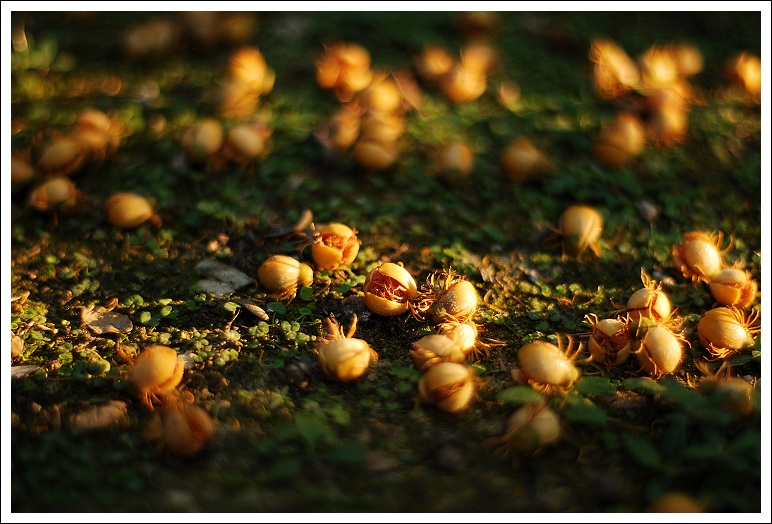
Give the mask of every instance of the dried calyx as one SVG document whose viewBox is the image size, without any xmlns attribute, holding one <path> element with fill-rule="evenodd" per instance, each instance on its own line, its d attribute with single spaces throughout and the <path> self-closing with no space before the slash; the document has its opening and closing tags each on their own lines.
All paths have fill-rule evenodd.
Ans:
<svg viewBox="0 0 772 524">
<path fill-rule="evenodd" d="M 357 319 L 355 315 L 347 333 L 345 332 L 333 315 L 327 321 L 328 334 L 318 342 L 316 349 L 320 367 L 324 375 L 330 378 L 344 382 L 350 382 L 361 378 L 365 373 L 371 364 L 378 363 L 378 353 L 372 349 L 366 341 L 353 337 L 357 326 Z"/>
<path fill-rule="evenodd" d="M 411 312 L 416 318 L 421 319 L 428 315 L 433 323 L 438 324 L 445 322 L 465 322 L 472 319 L 477 311 L 478 297 L 474 284 L 450 269 L 437 271 L 428 276 L 415 302 L 411 304 Z"/>
<path fill-rule="evenodd" d="M 410 309 L 412 301 L 417 300 L 418 292 L 414 278 L 401 264 L 386 262 L 371 270 L 366 278 L 363 288 L 366 306 L 375 313 L 385 316 L 391 316 L 403 314 Z"/>
</svg>

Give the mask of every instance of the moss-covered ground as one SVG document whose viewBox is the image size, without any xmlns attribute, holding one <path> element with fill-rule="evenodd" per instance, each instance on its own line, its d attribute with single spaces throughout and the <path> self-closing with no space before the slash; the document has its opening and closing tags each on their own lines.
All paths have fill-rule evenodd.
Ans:
<svg viewBox="0 0 772 524">
<path fill-rule="evenodd" d="M 458 12 L 265 12 L 249 14 L 250 34 L 235 43 L 223 37 L 208 45 L 184 31 L 178 48 L 150 57 L 129 58 L 124 47 L 125 32 L 155 18 L 183 23 L 180 13 L 120 12 L 12 12 L 11 27 L 27 37 L 10 52 L 11 148 L 38 156 L 44 144 L 71 129 L 78 111 L 93 107 L 112 115 L 125 131 L 115 153 L 70 175 L 82 195 L 74 211 L 39 211 L 27 202 L 40 177 L 11 192 L 3 170 L 4 245 L 10 236 L 10 329 L 24 344 L 12 364 L 32 371 L 4 381 L 7 439 L 11 512 L 556 512 L 639 513 L 666 492 L 683 491 L 709 512 L 769 513 L 763 500 L 762 418 L 762 337 L 727 359 L 732 374 L 753 383 L 753 412 L 740 415 L 697 387 L 709 354 L 696 333 L 701 315 L 716 305 L 706 283 L 693 284 L 674 267 L 670 253 L 688 231 L 722 232 L 734 241 L 725 262 L 743 264 L 762 291 L 762 154 L 761 107 L 725 75 L 726 64 L 743 51 L 762 56 L 761 12 L 501 12 L 486 37 L 499 56 L 482 97 L 455 104 L 414 75 L 416 59 L 427 44 L 443 46 L 456 56 L 468 40 Z M 420 286 L 432 272 L 450 268 L 473 283 L 481 299 L 475 318 L 482 340 L 495 343 L 470 364 L 480 382 L 469 408 L 449 414 L 418 398 L 420 374 L 408 352 L 415 340 L 434 331 L 433 324 L 403 315 L 388 317 L 372 313 L 362 302 L 364 277 L 382 261 L 402 262 Z M 700 51 L 705 65 L 688 80 L 692 88 L 686 135 L 670 144 L 647 141 L 643 151 L 617 170 L 604 166 L 591 153 L 600 126 L 624 108 L 646 117 L 645 94 L 631 93 L 625 104 L 599 96 L 593 85 L 592 40 L 602 36 L 614 41 L 635 61 L 653 46 L 687 41 Z M 368 49 L 375 69 L 407 72 L 416 78 L 423 105 L 407 111 L 396 164 L 386 171 L 371 172 L 360 167 L 350 150 L 333 156 L 321 146 L 317 131 L 342 104 L 316 81 L 316 62 L 334 41 L 354 42 Z M 275 75 L 275 83 L 251 115 L 273 129 L 270 152 L 257 162 L 198 165 L 187 162 L 179 138 L 198 119 L 212 116 L 231 128 L 238 120 L 219 117 L 212 92 L 224 79 L 229 56 L 241 46 L 257 46 Z M 678 370 L 651 378 L 632 358 L 615 370 L 588 360 L 586 315 L 611 318 L 641 284 L 641 268 L 663 287 L 676 310 L 672 318 L 687 341 Z M 153 344 L 167 344 L 189 360 L 179 390 L 215 420 L 215 434 L 201 452 L 189 458 L 158 449 L 147 435 L 153 416 L 126 387 L 130 366 L 121 355 Z M 314 282 L 288 303 L 270 298 L 257 280 L 257 270 L 268 255 L 287 254 L 313 263 L 297 222 L 312 215 L 314 225 L 340 221 L 356 229 L 362 244 L 355 262 L 341 271 L 316 271 Z M 549 395 L 512 380 L 521 346 L 536 340 L 565 341 L 569 335 L 585 348 L 575 360 L 582 377 L 562 394 Z M 379 361 L 358 381 L 343 384 L 323 377 L 314 352 L 331 312 L 346 323 L 358 314 L 357 335 L 379 353 Z M 561 439 L 551 447 L 507 455 L 487 442 L 503 434 L 513 410 L 538 399 L 561 417 Z M 553 234 L 563 210 L 574 203 L 594 206 L 605 220 L 598 252 L 565 257 Z M 107 223 L 103 202 L 120 190 L 148 196 L 162 222 L 124 231 Z M 517 182 L 502 172 L 501 151 L 517 137 L 528 137 L 546 153 L 552 168 L 537 177 Z M 466 179 L 434 176 L 434 147 L 455 139 L 466 140 L 474 152 L 474 169 Z M 221 296 L 201 290 L 198 263 L 211 258 L 245 273 L 253 282 Z M 81 319 L 82 308 L 109 304 L 132 321 L 132 330 L 119 335 L 96 335 Z M 497 96 L 497 86 L 505 81 L 519 86 L 520 96 L 506 107 Z M 266 314 L 259 317 L 243 305 L 248 298 Z M 307 387 L 298 386 L 297 367 L 306 371 Z M 761 312 L 761 294 L 747 310 Z"/>
</svg>

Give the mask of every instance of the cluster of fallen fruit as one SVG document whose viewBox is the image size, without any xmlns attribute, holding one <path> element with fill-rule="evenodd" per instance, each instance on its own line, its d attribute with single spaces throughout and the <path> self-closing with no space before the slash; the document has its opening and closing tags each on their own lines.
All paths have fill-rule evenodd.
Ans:
<svg viewBox="0 0 772 524">
<path fill-rule="evenodd" d="M 408 315 L 420 321 L 431 321 L 437 331 L 414 342 L 409 354 L 422 374 L 417 387 L 420 400 L 448 413 L 465 410 L 474 399 L 480 383 L 470 363 L 496 343 L 478 341 L 478 327 L 474 321 L 478 306 L 478 293 L 473 283 L 449 269 L 432 272 L 420 288 L 409 271 L 399 263 L 385 262 L 370 271 L 361 290 L 366 307 L 375 314 L 386 316 Z M 740 377 L 730 376 L 726 358 L 754 346 L 754 335 L 759 331 L 756 312 L 744 313 L 756 300 L 757 284 L 744 269 L 724 266 L 721 236 L 689 231 L 672 250 L 673 265 L 687 279 L 708 284 L 718 306 L 706 312 L 698 324 L 699 338 L 707 353 L 702 365 L 713 359 L 725 362 L 715 374 L 706 365 L 698 366 L 706 375 L 696 387 L 726 408 L 746 416 L 755 410 L 752 398 L 753 385 Z M 586 360 L 617 371 L 632 355 L 637 362 L 639 371 L 656 378 L 675 371 L 682 363 L 687 340 L 678 330 L 681 324 L 664 290 L 642 270 L 643 287 L 631 295 L 616 317 L 601 320 L 588 314 L 590 356 Z M 162 404 L 151 425 L 151 435 L 165 450 L 184 455 L 198 453 L 214 435 L 215 424 L 206 412 L 195 405 L 192 395 L 177 392 L 184 370 L 184 360 L 173 348 L 154 344 L 138 355 L 127 378 L 128 387 L 151 412 L 154 405 Z M 530 386 L 548 397 L 565 394 L 582 375 L 575 362 L 586 346 L 581 342 L 575 350 L 573 336 L 568 334 L 568 348 L 539 339 L 518 349 L 518 366 L 511 371 L 515 382 Z M 367 341 L 354 337 L 357 325 L 356 315 L 346 331 L 332 315 L 326 319 L 327 334 L 318 338 L 314 350 L 321 373 L 328 379 L 347 383 L 361 379 L 378 360 L 378 354 Z M 561 436 L 561 419 L 544 401 L 524 404 L 511 415 L 506 433 L 485 443 L 502 448 L 508 453 L 525 453 L 557 442 Z M 291 301 L 300 288 L 314 284 L 314 270 L 311 265 L 280 253 L 266 258 L 258 272 L 259 282 L 271 299 Z M 316 270 L 339 270 L 353 263 L 361 243 L 354 228 L 335 222 L 315 231 L 310 252 Z M 603 228 L 599 212 L 591 208 L 571 206 L 561 217 L 560 230 L 565 255 L 579 256 L 588 249 L 595 250 Z"/>
</svg>

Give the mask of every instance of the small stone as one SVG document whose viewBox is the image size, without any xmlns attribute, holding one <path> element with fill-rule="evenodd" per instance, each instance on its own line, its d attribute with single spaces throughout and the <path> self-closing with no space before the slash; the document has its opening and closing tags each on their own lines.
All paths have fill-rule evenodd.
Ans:
<svg viewBox="0 0 772 524">
<path fill-rule="evenodd" d="M 385 452 L 376 450 L 368 453 L 366 463 L 366 468 L 369 473 L 380 474 L 396 470 L 399 466 L 399 462 L 395 457 Z"/>
<path fill-rule="evenodd" d="M 73 414 L 70 419 L 69 424 L 72 429 L 87 431 L 100 430 L 107 429 L 112 426 L 122 426 L 128 424 L 128 416 L 126 403 L 121 401 L 113 400 L 101 405 L 90 407 L 78 413 Z"/>
<path fill-rule="evenodd" d="M 440 468 L 451 473 L 461 472 L 465 466 L 465 461 L 461 452 L 455 447 L 448 445 L 443 445 L 436 453 L 434 458 L 437 465 Z"/>
<path fill-rule="evenodd" d="M 13 360 L 19 357 L 23 351 L 24 343 L 23 339 L 15 334 L 12 334 L 11 345 L 11 356 Z"/>
<path fill-rule="evenodd" d="M 228 284 L 222 282 L 209 279 L 198 280 L 196 284 L 197 288 L 206 293 L 218 296 L 226 295 L 234 292 L 236 289 Z"/>
<path fill-rule="evenodd" d="M 215 260 L 206 259 L 199 262 L 194 268 L 207 279 L 197 282 L 205 292 L 217 295 L 231 293 L 236 290 L 252 283 L 252 279 L 244 273 L 232 267 Z"/>
<path fill-rule="evenodd" d="M 15 379 L 23 378 L 38 370 L 40 366 L 30 365 L 25 365 L 21 366 L 11 366 L 11 377 Z"/>
</svg>

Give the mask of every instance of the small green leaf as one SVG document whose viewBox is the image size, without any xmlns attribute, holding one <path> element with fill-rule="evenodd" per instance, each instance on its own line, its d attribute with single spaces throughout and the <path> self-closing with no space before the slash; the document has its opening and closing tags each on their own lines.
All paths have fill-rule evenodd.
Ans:
<svg viewBox="0 0 772 524">
<path fill-rule="evenodd" d="M 566 408 L 563 414 L 566 420 L 570 422 L 589 423 L 597 424 L 601 425 L 606 423 L 607 419 L 606 413 L 600 408 L 589 400 L 578 396 L 571 396 L 566 398 Z"/>
<path fill-rule="evenodd" d="M 406 366 L 404 367 L 395 365 L 387 369 L 387 371 L 398 378 L 404 379 L 408 379 L 414 382 L 417 382 L 421 375 L 420 371 L 413 366 Z"/>
<path fill-rule="evenodd" d="M 586 395 L 610 395 L 616 393 L 616 389 L 607 378 L 598 376 L 585 376 L 575 384 L 574 389 L 576 392 Z"/>
<path fill-rule="evenodd" d="M 301 287 L 298 294 L 301 299 L 302 300 L 307 302 L 313 300 L 313 288 L 309 286 L 304 286 L 302 287 Z"/>
<path fill-rule="evenodd" d="M 647 393 L 660 394 L 664 392 L 665 388 L 652 379 L 644 377 L 642 378 L 633 377 L 633 378 L 625 378 L 622 384 L 625 389 Z"/>
<path fill-rule="evenodd" d="M 286 313 L 286 308 L 284 304 L 280 302 L 270 302 L 266 305 L 266 309 L 275 313 L 279 315 Z"/>
<path fill-rule="evenodd" d="M 745 453 L 755 457 L 761 457 L 760 450 L 762 442 L 760 432 L 756 429 L 748 429 L 733 440 L 726 451 L 729 456 Z"/>
<path fill-rule="evenodd" d="M 270 474 L 271 477 L 276 480 L 287 479 L 295 477 L 299 474 L 301 467 L 300 459 L 296 457 L 287 457 L 279 460 L 271 467 Z"/>
<path fill-rule="evenodd" d="M 539 392 L 528 386 L 514 386 L 501 391 L 497 395 L 497 400 L 502 400 L 509 404 L 516 406 L 528 403 L 535 403 L 542 400 L 542 396 Z"/>
<path fill-rule="evenodd" d="M 408 382 L 398 382 L 395 387 L 396 391 L 401 394 L 405 394 L 414 390 L 414 385 Z"/>
<path fill-rule="evenodd" d="M 342 442 L 331 450 L 330 455 L 335 461 L 352 464 L 361 464 L 366 460 L 367 454 L 367 449 L 357 443 Z"/>
<path fill-rule="evenodd" d="M 152 315 L 149 311 L 144 311 L 140 313 L 139 318 L 140 323 L 144 324 L 148 324 L 151 321 Z"/>
<path fill-rule="evenodd" d="M 256 325 L 248 328 L 248 333 L 253 336 L 261 336 L 265 335 L 270 331 L 270 327 L 265 321 L 261 321 Z"/>
<path fill-rule="evenodd" d="M 267 438 L 259 439 L 255 444 L 255 448 L 258 453 L 262 455 L 267 455 L 267 456 L 275 454 L 279 447 L 277 441 Z"/>
<path fill-rule="evenodd" d="M 719 447 L 708 445 L 691 445 L 683 449 L 683 456 L 687 458 L 699 461 L 704 461 L 720 459 L 726 453 Z"/>
<path fill-rule="evenodd" d="M 643 465 L 655 469 L 662 469 L 662 462 L 658 452 L 652 444 L 641 438 L 633 435 L 625 434 L 621 436 L 625 445 L 636 460 Z"/>
<path fill-rule="evenodd" d="M 232 313 L 236 311 L 239 307 L 240 306 L 236 303 L 231 301 L 227 301 L 223 306 L 223 309 L 227 311 Z"/>
<path fill-rule="evenodd" d="M 332 289 L 337 292 L 343 294 L 348 293 L 351 289 L 351 285 L 347 283 L 342 283 Z"/>
<path fill-rule="evenodd" d="M 735 354 L 727 359 L 728 364 L 732 366 L 741 366 L 758 359 L 761 355 L 747 354 Z"/>
<path fill-rule="evenodd" d="M 714 412 L 710 407 L 708 401 L 696 391 L 685 386 L 672 377 L 665 376 L 661 379 L 660 384 L 664 389 L 662 396 L 680 404 L 689 414 L 710 418 Z"/>
<path fill-rule="evenodd" d="M 293 416 L 293 424 L 295 429 L 303 442 L 307 445 L 310 450 L 315 450 L 318 445 L 327 435 L 329 431 L 322 420 L 312 415 L 307 415 L 300 413 Z"/>
</svg>

